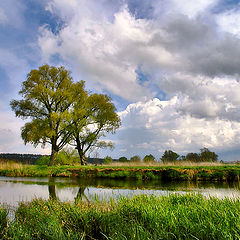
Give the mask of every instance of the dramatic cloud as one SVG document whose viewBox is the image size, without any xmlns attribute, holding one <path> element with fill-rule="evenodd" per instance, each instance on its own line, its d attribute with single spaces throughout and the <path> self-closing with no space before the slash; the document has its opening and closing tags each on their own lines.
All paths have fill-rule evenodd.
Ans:
<svg viewBox="0 0 240 240">
<path fill-rule="evenodd" d="M 119 134 L 120 135 L 118 144 L 124 149 L 123 153 L 129 155 L 138 153 L 143 156 L 147 152 L 151 152 L 160 157 L 162 152 L 167 149 L 173 149 L 180 153 L 184 153 L 204 147 L 220 150 L 224 146 L 227 148 L 232 148 L 237 146 L 240 139 L 240 123 L 232 122 L 228 120 L 214 119 L 202 119 L 187 115 L 182 115 L 176 111 L 183 100 L 175 97 L 167 101 L 162 101 L 156 98 L 145 102 L 138 102 L 134 104 L 130 104 L 125 111 L 119 113 L 123 122 L 123 126 Z"/>
<path fill-rule="evenodd" d="M 2 47 L 0 69 L 6 73 L 10 83 L 16 87 L 29 69 L 37 67 L 31 61 L 39 63 L 62 64 L 72 71 L 74 79 L 83 79 L 87 81 L 87 86 L 97 92 L 102 92 L 111 94 L 119 109 L 123 124 L 117 134 L 112 138 L 116 144 L 115 157 L 124 154 L 128 155 L 150 153 L 161 154 L 166 149 L 173 149 L 183 153 L 187 151 L 197 151 L 204 146 L 217 150 L 225 156 L 230 150 L 239 148 L 240 100 L 240 70 L 239 66 L 240 58 L 240 49 L 239 26 L 240 12 L 238 4 L 228 3 L 218 0 L 201 0 L 197 1 L 177 0 L 122 1 L 102 0 L 97 1 L 89 0 L 52 0 L 40 3 L 45 7 L 39 16 L 48 16 L 49 21 L 38 18 L 39 25 L 35 40 L 31 43 L 34 50 L 31 54 L 20 58 L 21 54 L 13 48 Z M 21 3 L 11 12 L 7 11 L 17 0 L 12 0 L 0 5 L 0 26 L 12 26 L 13 20 L 18 22 L 14 28 L 20 28 L 26 21 L 22 15 L 28 4 Z M 4 126 L 1 131 L 10 136 L 11 127 Z"/>
</svg>

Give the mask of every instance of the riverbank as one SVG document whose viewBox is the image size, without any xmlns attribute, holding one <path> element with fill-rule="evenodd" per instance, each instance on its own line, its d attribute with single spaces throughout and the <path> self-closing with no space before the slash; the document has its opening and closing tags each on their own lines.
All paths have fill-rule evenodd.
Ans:
<svg viewBox="0 0 240 240">
<path fill-rule="evenodd" d="M 0 209 L 0 233 L 1 239 L 63 239 L 139 239 L 206 239 L 240 239 L 240 229 L 239 225 L 240 217 L 240 204 L 239 200 L 228 199 L 206 198 L 200 195 L 183 195 L 155 196 L 139 195 L 132 198 L 128 198 L 124 197 L 118 200 L 113 200 L 102 202 L 97 201 L 93 202 L 64 203 L 57 201 L 53 201 L 35 200 L 29 203 L 22 203 L 16 211 L 16 216 L 14 222 L 6 222 L 5 211 Z M 1 212 L 4 214 L 1 219 Z"/>
<path fill-rule="evenodd" d="M 76 177 L 99 178 L 124 179 L 153 180 L 171 180 L 175 181 L 178 180 L 201 181 L 224 181 L 231 182 L 240 180 L 240 165 L 221 165 L 199 166 L 195 165 L 191 166 L 120 166 L 72 166 L 67 165 L 63 166 L 41 166 L 33 165 L 11 164 L 6 164 L 4 165 L 0 165 L 0 176 L 19 177 L 46 177 L 50 176 L 61 177 Z"/>
</svg>

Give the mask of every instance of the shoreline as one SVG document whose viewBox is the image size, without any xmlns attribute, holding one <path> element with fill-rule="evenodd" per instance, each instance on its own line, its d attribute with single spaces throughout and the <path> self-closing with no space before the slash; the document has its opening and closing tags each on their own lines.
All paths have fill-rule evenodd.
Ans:
<svg viewBox="0 0 240 240">
<path fill-rule="evenodd" d="M 74 177 L 98 178 L 121 179 L 151 180 L 181 181 L 210 181 L 233 182 L 240 182 L 240 165 L 199 166 L 71 166 L 67 165 L 61 166 L 53 166 L 21 165 L 17 167 L 13 165 L 12 167 L 8 166 L 5 168 L 0 168 L 0 176 L 13 177 Z"/>
</svg>

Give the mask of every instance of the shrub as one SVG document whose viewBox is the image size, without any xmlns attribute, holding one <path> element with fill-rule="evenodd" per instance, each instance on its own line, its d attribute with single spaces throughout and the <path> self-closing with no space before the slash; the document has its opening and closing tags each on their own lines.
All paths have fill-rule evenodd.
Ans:
<svg viewBox="0 0 240 240">
<path fill-rule="evenodd" d="M 36 161 L 36 163 L 34 164 L 39 165 L 49 165 L 50 161 L 50 156 L 44 156 L 40 158 Z"/>
<path fill-rule="evenodd" d="M 120 162 L 128 162 L 128 159 L 125 157 L 121 157 L 117 160 Z"/>
<path fill-rule="evenodd" d="M 151 154 L 150 155 L 146 155 L 143 159 L 143 160 L 145 163 L 154 162 L 155 161 L 155 157 Z"/>
<path fill-rule="evenodd" d="M 130 162 L 140 162 L 141 160 L 140 156 L 136 155 L 130 158 Z"/>
<path fill-rule="evenodd" d="M 69 149 L 64 149 L 58 153 L 57 157 L 56 158 L 56 164 L 59 165 L 71 165 L 75 163 L 79 162 L 79 157 L 76 150 L 75 149 L 71 149 L 67 148 Z M 42 157 L 36 161 L 36 165 L 49 165 L 50 161 L 50 156 L 44 156 Z"/>
<path fill-rule="evenodd" d="M 179 155 L 171 150 L 166 150 L 163 155 L 161 159 L 163 163 L 164 162 L 174 162 L 178 159 Z"/>
<path fill-rule="evenodd" d="M 110 156 L 106 156 L 104 159 L 104 164 L 108 164 L 112 163 L 112 158 Z"/>
</svg>

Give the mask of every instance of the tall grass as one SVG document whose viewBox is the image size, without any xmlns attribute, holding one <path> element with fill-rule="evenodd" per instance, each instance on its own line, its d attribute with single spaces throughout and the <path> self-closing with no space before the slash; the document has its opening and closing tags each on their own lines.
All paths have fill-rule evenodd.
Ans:
<svg viewBox="0 0 240 240">
<path fill-rule="evenodd" d="M 6 232 L 7 226 L 7 210 L 1 207 L 0 208 L 0 238 L 1 240 L 4 236 Z"/>
<path fill-rule="evenodd" d="M 56 201 L 51 201 L 35 200 L 29 203 L 22 203 L 16 213 L 15 222 L 9 228 L 7 239 L 76 239 L 112 239 L 116 240 L 135 239 L 141 240 L 152 239 L 216 239 L 220 240 L 225 239 L 240 239 L 240 203 L 239 199 L 233 200 L 228 199 L 220 200 L 216 198 L 206 198 L 200 195 L 186 195 L 154 196 L 140 195 L 129 199 L 125 197 L 115 201 L 106 202 L 82 203 L 77 204 L 63 203 Z"/>
<path fill-rule="evenodd" d="M 11 161 L 5 161 L 0 159 L 0 170 L 7 170 L 20 169 L 24 166 L 23 165 L 22 163 L 18 163 Z"/>
</svg>

